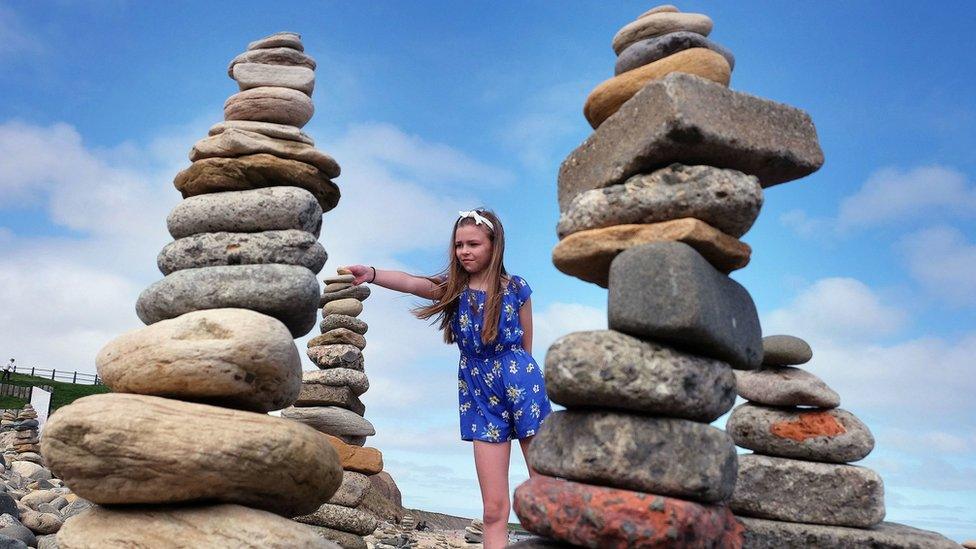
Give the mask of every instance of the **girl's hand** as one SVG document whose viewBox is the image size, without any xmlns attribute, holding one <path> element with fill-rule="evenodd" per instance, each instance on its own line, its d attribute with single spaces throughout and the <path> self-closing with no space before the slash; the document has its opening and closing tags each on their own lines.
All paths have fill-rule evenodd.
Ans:
<svg viewBox="0 0 976 549">
<path fill-rule="evenodd" d="M 369 280 L 373 277 L 373 268 L 368 266 L 360 265 L 351 265 L 345 267 L 355 278 L 352 283 L 357 286 Z"/>
</svg>

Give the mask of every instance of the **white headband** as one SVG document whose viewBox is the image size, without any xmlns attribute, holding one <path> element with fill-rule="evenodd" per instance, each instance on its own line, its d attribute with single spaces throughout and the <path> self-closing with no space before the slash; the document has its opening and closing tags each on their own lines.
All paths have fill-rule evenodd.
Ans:
<svg viewBox="0 0 976 549">
<path fill-rule="evenodd" d="M 494 226 L 489 220 L 482 216 L 476 211 L 472 210 L 473 211 L 459 211 L 459 219 L 468 218 L 473 218 L 478 225 L 484 223 L 492 231 L 494 231 Z"/>
</svg>

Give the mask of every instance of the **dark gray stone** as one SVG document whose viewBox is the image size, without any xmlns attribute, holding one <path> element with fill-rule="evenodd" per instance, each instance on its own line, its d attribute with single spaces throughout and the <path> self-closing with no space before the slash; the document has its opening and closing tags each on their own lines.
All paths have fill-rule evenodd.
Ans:
<svg viewBox="0 0 976 549">
<path fill-rule="evenodd" d="M 628 224 L 652 223 L 689 217 L 701 220 L 729 235 L 738 238 L 749 230 L 758 216 L 763 202 L 763 191 L 756 178 L 735 170 L 728 170 L 706 166 L 688 166 L 674 164 L 647 174 L 637 174 L 620 185 L 585 191 L 575 196 L 566 210 L 561 215 L 556 229 L 560 238 L 579 231 Z"/>
<path fill-rule="evenodd" d="M 303 383 L 300 393 L 294 405 L 299 407 L 310 406 L 338 406 L 352 411 L 361 416 L 365 415 L 365 406 L 350 387 L 344 386 L 332 386 L 323 384 Z"/>
<path fill-rule="evenodd" d="M 351 388 L 357 396 L 366 392 L 369 387 L 369 382 L 367 377 L 364 372 L 348 368 L 337 367 L 318 371 L 309 371 L 303 372 L 303 385 L 308 384 L 310 385 L 319 384 L 331 386 L 345 386 Z"/>
<path fill-rule="evenodd" d="M 759 367 L 761 359 L 761 330 L 755 305 L 745 288 L 715 269 L 693 248 L 681 242 L 656 242 L 628 249 L 617 256 L 611 264 L 609 283 L 608 318 L 610 328 L 639 338 L 665 342 L 695 354 L 710 356 L 727 362 L 735 369 L 753 369 Z"/>
<path fill-rule="evenodd" d="M 959 549 L 959 545 L 935 532 L 917 529 L 897 523 L 883 522 L 870 528 L 854 528 L 786 522 L 744 517 L 738 517 L 744 528 L 743 549 L 799 549 L 820 548 L 845 549 Z"/>
<path fill-rule="evenodd" d="M 293 518 L 298 522 L 324 527 L 360 535 L 367 535 L 373 532 L 378 524 L 378 520 L 373 515 L 357 509 L 352 509 L 326 503 L 313 513 Z"/>
<path fill-rule="evenodd" d="M 5 492 L 0 492 L 0 514 L 6 514 L 10 515 L 15 519 L 20 519 L 20 512 L 15 499 L 9 494 Z"/>
<path fill-rule="evenodd" d="M 880 523 L 885 515 L 883 482 L 880 476 L 872 470 L 858 466 L 810 462 L 752 454 L 739 456 L 738 474 L 729 507 L 738 515 L 777 520 L 838 526 L 869 527 Z"/>
<path fill-rule="evenodd" d="M 85 511 L 93 506 L 91 502 L 82 498 L 78 498 L 62 509 L 61 513 L 64 519 L 66 520 Z"/>
<path fill-rule="evenodd" d="M 323 333 L 339 328 L 345 328 L 359 334 L 364 335 L 368 329 L 367 323 L 357 318 L 346 315 L 332 314 L 325 317 L 320 323 L 320 331 Z"/>
<path fill-rule="evenodd" d="M 27 549 L 29 546 L 25 543 L 19 539 L 0 533 L 0 549 Z"/>
<path fill-rule="evenodd" d="M 648 342 L 614 331 L 575 332 L 559 339 L 550 347 L 546 356 L 545 376 L 547 393 L 552 401 L 570 408 L 610 408 L 710 422 L 731 409 L 735 399 L 735 380 L 730 366 L 718 360 L 688 354 L 652 342 Z"/>
<path fill-rule="evenodd" d="M 574 197 L 582 191 L 619 184 L 635 174 L 646 173 L 677 162 L 688 165 L 698 164 L 738 170 L 758 177 L 763 188 L 806 176 L 819 169 L 824 160 L 812 121 L 805 112 L 789 106 L 731 90 L 721 85 L 689 74 L 673 73 L 662 79 L 650 82 L 610 117 L 563 162 L 560 168 L 558 190 L 560 210 L 565 211 Z"/>
<path fill-rule="evenodd" d="M 816 376 L 806 371 L 793 367 L 764 367 L 758 370 L 736 372 L 737 392 L 743 398 L 755 403 L 776 406 L 811 406 L 821 408 L 834 408 L 840 405 L 840 396 Z"/>
<path fill-rule="evenodd" d="M 735 58 L 730 50 L 712 41 L 700 34 L 688 31 L 678 31 L 638 41 L 633 43 L 620 53 L 615 65 L 615 76 L 684 50 L 694 48 L 706 48 L 722 55 L 734 70 Z"/>
<path fill-rule="evenodd" d="M 787 366 L 804 364 L 812 359 L 812 350 L 808 343 L 798 337 L 787 335 L 771 335 L 763 338 L 763 364 L 770 366 Z"/>
<path fill-rule="evenodd" d="M 18 431 L 33 430 L 38 428 L 39 424 L 36 419 L 26 419 L 28 420 L 23 420 L 14 426 L 14 430 Z"/>
<path fill-rule="evenodd" d="M 305 231 L 318 237 L 321 231 L 322 217 L 322 208 L 315 196 L 303 188 L 287 186 L 276 186 L 250 190 L 220 192 L 193 196 L 180 202 L 167 217 L 168 229 L 173 238 L 178 239 L 195 234 L 218 232 L 257 232 L 293 229 Z"/>
<path fill-rule="evenodd" d="M 592 484 L 707 502 L 726 500 L 732 493 L 736 475 L 736 457 L 734 445 L 726 433 L 709 425 L 686 420 L 608 412 L 566 410 L 554 412 L 547 417 L 532 443 L 528 458 L 532 467 L 543 474 Z"/>
<path fill-rule="evenodd" d="M 736 407 L 728 419 L 726 430 L 737 445 L 754 451 L 760 454 L 822 462 L 843 463 L 857 461 L 867 456 L 874 448 L 874 438 L 866 425 L 849 412 L 838 408 L 826 410 L 775 408 L 747 403 Z"/>
<path fill-rule="evenodd" d="M 223 232 L 198 234 L 176 240 L 164 247 L 157 259 L 158 268 L 165 275 L 178 270 L 224 265 L 275 264 L 300 265 L 317 274 L 327 261 L 327 253 L 313 234 L 304 231 L 292 229 L 287 230 L 252 233 L 233 233 Z"/>
<path fill-rule="evenodd" d="M 361 350 L 353 345 L 343 344 L 336 345 L 325 345 L 308 348 L 306 352 L 309 359 L 321 369 L 342 368 L 346 368 L 360 371 L 364 371 L 364 359 Z"/>
<path fill-rule="evenodd" d="M 136 310 L 139 317 L 146 325 L 197 310 L 220 308 L 241 308 L 250 309 L 277 318 L 287 326 L 294 337 L 300 337 L 309 332 L 316 323 L 319 287 L 314 273 L 301 266 L 269 264 L 265 265 L 245 265 L 219 266 L 176 271 L 148 287 L 138 298 Z"/>
<path fill-rule="evenodd" d="M 361 301 L 365 301 L 369 296 L 371 292 L 369 286 L 365 284 L 351 287 L 333 292 L 323 293 L 320 302 L 320 306 L 323 306 L 329 302 L 341 299 L 352 298 Z"/>
<path fill-rule="evenodd" d="M 19 520 L 8 514 L 0 515 L 0 535 L 17 540 L 19 540 L 28 546 L 35 547 L 37 543 L 34 533 L 27 527 L 21 524 Z"/>
</svg>

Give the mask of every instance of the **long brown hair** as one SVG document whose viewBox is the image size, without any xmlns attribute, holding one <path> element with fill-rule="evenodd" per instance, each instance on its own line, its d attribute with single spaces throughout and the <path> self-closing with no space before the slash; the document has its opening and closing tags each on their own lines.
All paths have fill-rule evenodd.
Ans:
<svg viewBox="0 0 976 549">
<path fill-rule="evenodd" d="M 457 258 L 455 247 L 456 232 L 459 227 L 476 224 L 476 220 L 470 217 L 463 217 L 455 222 L 451 234 L 447 267 L 438 275 L 428 278 L 442 290 L 441 297 L 429 305 L 418 307 L 412 312 L 419 318 L 426 319 L 434 317 L 443 333 L 444 341 L 450 344 L 456 341 L 451 325 L 452 318 L 459 305 L 459 297 L 469 283 L 470 275 L 462 266 Z M 493 230 L 483 224 L 479 225 L 485 229 L 492 244 L 492 256 L 486 269 L 488 284 L 486 291 L 486 301 L 481 333 L 482 343 L 487 344 L 497 339 L 503 291 L 502 283 L 507 281 L 508 275 L 503 263 L 505 243 L 504 230 L 501 222 L 492 210 L 477 208 L 476 212 L 493 224 Z"/>
</svg>

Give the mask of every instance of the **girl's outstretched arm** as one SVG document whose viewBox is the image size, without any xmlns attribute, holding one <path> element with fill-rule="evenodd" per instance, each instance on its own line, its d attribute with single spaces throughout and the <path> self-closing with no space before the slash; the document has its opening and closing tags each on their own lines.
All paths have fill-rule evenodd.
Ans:
<svg viewBox="0 0 976 549">
<path fill-rule="evenodd" d="M 397 291 L 408 293 L 427 299 L 436 300 L 440 295 L 441 291 L 436 284 L 427 278 L 413 275 L 399 271 L 375 269 L 375 278 L 373 267 L 362 265 L 352 265 L 346 267 L 355 278 L 352 284 L 357 285 L 367 282 Z"/>
<path fill-rule="evenodd" d="M 519 316 L 520 324 L 523 330 L 522 343 L 523 348 L 531 355 L 532 351 L 533 326 L 532 321 L 532 310 L 531 297 L 527 299 L 519 310 Z"/>
</svg>

